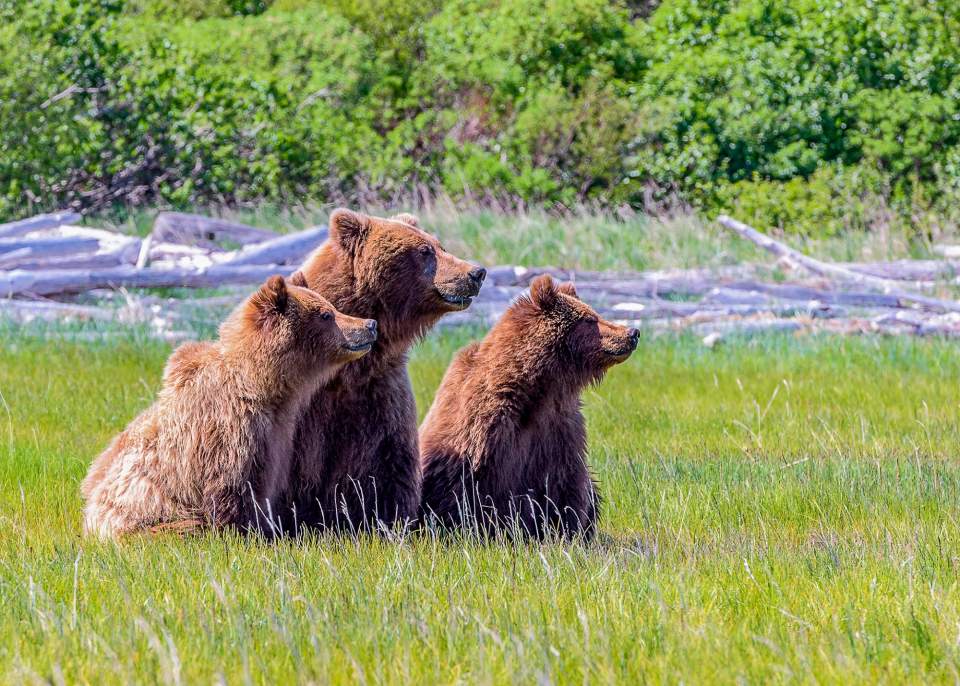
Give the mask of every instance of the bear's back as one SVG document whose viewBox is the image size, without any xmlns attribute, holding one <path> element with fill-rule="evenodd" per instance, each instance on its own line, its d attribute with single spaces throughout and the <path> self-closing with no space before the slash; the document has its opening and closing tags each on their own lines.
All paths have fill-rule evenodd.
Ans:
<svg viewBox="0 0 960 686">
<path fill-rule="evenodd" d="M 205 340 L 204 342 L 190 342 L 182 344 L 170 355 L 164 369 L 163 378 L 164 385 L 171 388 L 183 388 L 196 380 L 200 372 L 219 362 L 220 354 L 217 344 Z"/>
</svg>

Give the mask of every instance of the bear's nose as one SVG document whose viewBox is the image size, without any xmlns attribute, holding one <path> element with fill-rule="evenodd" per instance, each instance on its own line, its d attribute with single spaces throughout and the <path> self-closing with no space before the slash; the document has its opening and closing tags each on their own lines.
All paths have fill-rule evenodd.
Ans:
<svg viewBox="0 0 960 686">
<path fill-rule="evenodd" d="M 469 277 L 479 285 L 483 282 L 487 273 L 486 269 L 482 267 L 477 267 L 469 272 Z"/>
<path fill-rule="evenodd" d="M 375 337 L 377 333 L 377 328 L 378 326 L 377 321 L 372 319 L 367 319 L 365 325 L 369 332 Z"/>
<path fill-rule="evenodd" d="M 631 344 L 635 347 L 637 345 L 640 333 L 639 329 L 635 328 L 631 328 L 628 332 L 630 338 Z"/>
</svg>

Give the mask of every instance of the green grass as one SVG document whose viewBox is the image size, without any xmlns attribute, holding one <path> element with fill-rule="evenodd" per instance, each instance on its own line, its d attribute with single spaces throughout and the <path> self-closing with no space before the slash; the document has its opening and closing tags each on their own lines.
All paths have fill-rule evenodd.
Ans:
<svg viewBox="0 0 960 686">
<path fill-rule="evenodd" d="M 225 535 L 131 540 L 119 546 L 80 540 L 78 484 L 92 458 L 154 395 L 168 347 L 139 338 L 107 345 L 67 343 L 5 333 L 0 358 L 0 680 L 10 683 L 418 683 L 861 682 L 954 681 L 958 678 L 960 610 L 960 465 L 957 461 L 960 354 L 948 343 L 934 341 L 769 337 L 708 350 L 691 337 L 644 340 L 634 357 L 585 394 L 592 458 L 605 498 L 600 539 L 588 546 L 480 544 L 412 536 L 403 540 L 315 538 L 272 545 Z M 423 413 L 453 351 L 477 331 L 430 336 L 414 353 L 411 373 Z"/>
<path fill-rule="evenodd" d="M 443 203 L 416 212 L 425 228 L 439 236 L 448 250 L 488 265 L 514 264 L 596 270 L 636 270 L 722 266 L 746 262 L 773 262 L 769 254 L 736 237 L 705 218 L 687 214 L 664 219 L 631 213 L 621 216 L 584 208 L 559 216 L 535 209 L 502 211 L 486 208 L 458 209 Z M 849 232 L 840 237 L 815 241 L 790 235 L 791 244 L 821 258 L 842 261 L 871 261 L 930 256 L 929 246 L 915 238 L 882 232 L 867 233 Z M 332 207 L 271 208 L 267 206 L 248 210 L 195 209 L 198 213 L 214 215 L 282 232 L 326 223 Z M 156 212 L 140 209 L 126 209 L 87 218 L 87 223 L 142 235 L 148 234 Z M 407 208 L 399 207 L 390 209 L 365 208 L 371 214 L 386 216 Z M 938 236 L 938 242 L 959 241 L 955 235 Z"/>
</svg>

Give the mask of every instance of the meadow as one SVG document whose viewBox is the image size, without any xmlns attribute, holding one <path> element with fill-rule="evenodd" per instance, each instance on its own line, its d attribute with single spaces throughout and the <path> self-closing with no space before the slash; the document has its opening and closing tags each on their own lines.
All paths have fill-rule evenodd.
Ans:
<svg viewBox="0 0 960 686">
<path fill-rule="evenodd" d="M 892 339 L 771 336 L 705 348 L 695 337 L 647 337 L 631 359 L 584 395 L 594 468 L 605 499 L 599 536 L 593 544 L 531 544 L 442 539 L 428 534 L 355 540 L 322 535 L 272 544 L 230 536 L 135 538 L 119 546 L 80 540 L 78 485 L 91 458 L 153 397 L 169 347 L 132 334 L 111 344 L 71 342 L 12 330 L 0 333 L 0 676 L 5 683 L 371 683 L 755 683 L 946 682 L 960 679 L 960 646 L 958 404 L 960 357 L 949 342 Z M 422 415 L 454 350 L 481 331 L 432 333 L 413 353 L 411 371 Z"/>
</svg>

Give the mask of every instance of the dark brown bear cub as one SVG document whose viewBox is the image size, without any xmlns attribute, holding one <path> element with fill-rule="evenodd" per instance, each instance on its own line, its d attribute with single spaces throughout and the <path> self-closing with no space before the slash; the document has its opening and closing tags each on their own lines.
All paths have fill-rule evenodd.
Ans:
<svg viewBox="0 0 960 686">
<path fill-rule="evenodd" d="M 483 340 L 461 350 L 447 371 L 420 432 L 421 458 L 424 475 L 421 517 L 426 525 L 476 528 L 485 533 L 521 534 L 540 539 L 555 532 L 565 537 L 591 537 L 596 527 L 598 497 L 588 468 L 585 424 L 580 408 L 580 392 L 589 384 L 599 382 L 608 368 L 627 359 L 637 345 L 639 332 L 600 319 L 594 310 L 578 299 L 572 284 L 556 285 L 548 275 L 534 279 L 529 294 L 511 306 Z"/>
<path fill-rule="evenodd" d="M 376 339 L 376 321 L 344 316 L 319 295 L 305 288 L 302 275 L 297 274 L 288 286 L 280 276 L 272 277 L 222 324 L 218 341 L 184 344 L 171 355 L 164 372 L 163 387 L 156 402 L 130 423 L 93 464 L 83 484 L 85 533 L 107 539 L 157 526 L 192 523 L 199 527 L 227 526 L 273 533 L 272 512 L 289 476 L 294 428 L 303 408 L 314 392 L 344 365 L 367 354 Z"/>
</svg>

